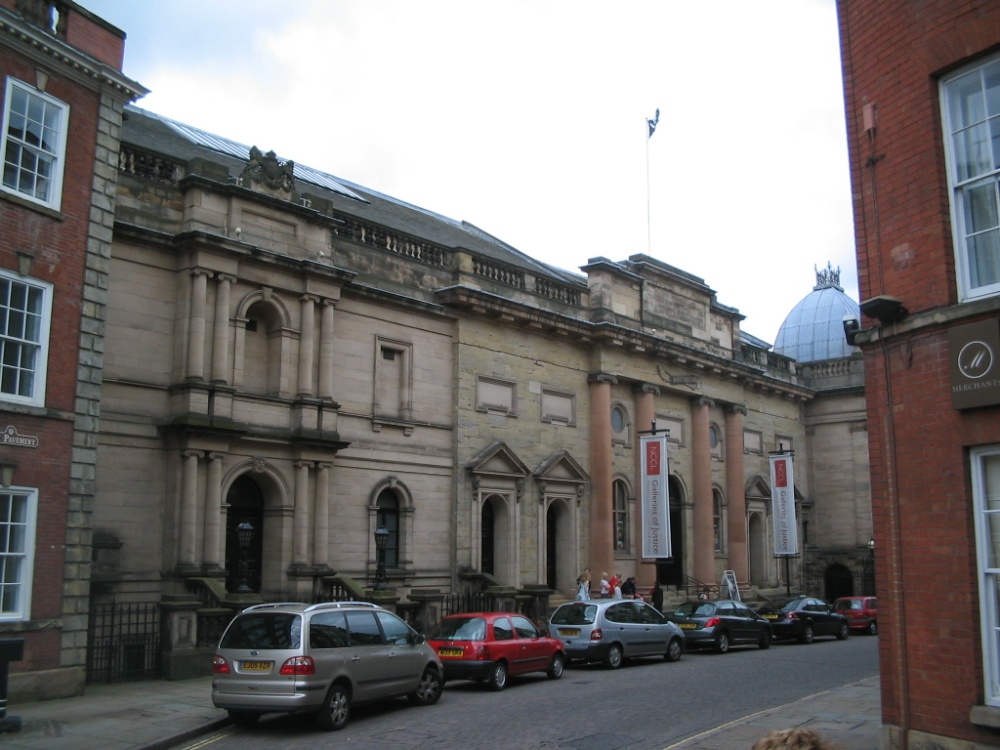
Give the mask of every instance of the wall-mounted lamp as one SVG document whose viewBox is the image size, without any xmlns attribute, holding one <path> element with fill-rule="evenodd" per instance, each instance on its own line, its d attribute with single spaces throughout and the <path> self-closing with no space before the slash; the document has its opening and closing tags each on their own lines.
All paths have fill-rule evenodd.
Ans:
<svg viewBox="0 0 1000 750">
<path fill-rule="evenodd" d="M 858 334 L 866 332 L 872 329 L 862 329 L 858 319 L 846 315 L 843 319 L 843 326 L 846 340 L 849 346 L 857 346 L 856 341 Z"/>
<path fill-rule="evenodd" d="M 860 304 L 861 311 L 865 316 L 877 320 L 883 324 L 894 323 L 907 315 L 908 311 L 899 299 L 888 295 L 878 295 Z"/>
<path fill-rule="evenodd" d="M 14 473 L 18 465 L 15 463 L 0 463 L 0 486 L 9 487 L 13 484 Z"/>
</svg>

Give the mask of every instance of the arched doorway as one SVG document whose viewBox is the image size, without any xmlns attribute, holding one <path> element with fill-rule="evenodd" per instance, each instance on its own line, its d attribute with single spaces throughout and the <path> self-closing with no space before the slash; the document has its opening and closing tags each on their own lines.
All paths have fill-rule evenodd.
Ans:
<svg viewBox="0 0 1000 750">
<path fill-rule="evenodd" d="M 226 588 L 228 592 L 260 592 L 263 563 L 264 501 L 261 488 L 249 475 L 245 474 L 235 480 L 228 491 L 226 501 L 228 505 L 225 540 Z"/>
<path fill-rule="evenodd" d="M 841 564 L 832 564 L 826 568 L 824 575 L 824 598 L 831 603 L 836 599 L 843 596 L 850 596 L 854 595 L 854 577 L 850 569 Z"/>
<path fill-rule="evenodd" d="M 759 585 L 767 585 L 766 538 L 764 525 L 761 513 L 750 513 L 748 523 L 748 552 L 750 569 L 749 574 L 751 583 Z"/>
<path fill-rule="evenodd" d="M 546 526 L 545 585 L 554 590 L 571 590 L 577 573 L 573 571 L 574 563 L 571 552 L 573 548 L 573 528 L 571 511 L 566 501 L 560 498 L 551 500 L 546 511 Z"/>
<path fill-rule="evenodd" d="M 480 519 L 481 538 L 480 555 L 480 570 L 493 576 L 505 583 L 513 580 L 514 573 L 511 569 L 511 542 L 510 513 L 506 497 L 500 494 L 491 494 L 483 502 Z"/>
<path fill-rule="evenodd" d="M 660 583 L 667 586 L 683 587 L 685 570 L 684 566 L 683 525 L 683 488 L 675 476 L 668 476 L 670 530 L 672 559 L 657 563 L 657 576 Z"/>
</svg>

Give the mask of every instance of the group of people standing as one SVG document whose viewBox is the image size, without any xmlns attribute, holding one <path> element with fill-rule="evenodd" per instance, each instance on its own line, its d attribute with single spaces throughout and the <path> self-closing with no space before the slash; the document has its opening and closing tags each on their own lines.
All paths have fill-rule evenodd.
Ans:
<svg viewBox="0 0 1000 750">
<path fill-rule="evenodd" d="M 630 599 L 644 599 L 636 590 L 636 578 L 632 576 L 623 579 L 620 571 L 609 577 L 608 572 L 602 572 L 599 584 L 600 589 L 599 598 Z M 578 590 L 577 595 L 577 600 L 586 600 L 594 597 L 591 587 L 591 572 L 588 566 L 577 579 Z"/>
</svg>

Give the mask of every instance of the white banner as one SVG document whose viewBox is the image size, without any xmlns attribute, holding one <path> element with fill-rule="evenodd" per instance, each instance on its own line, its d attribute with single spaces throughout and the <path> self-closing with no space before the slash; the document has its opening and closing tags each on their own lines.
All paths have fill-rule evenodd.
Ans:
<svg viewBox="0 0 1000 750">
<path fill-rule="evenodd" d="M 772 499 L 772 512 L 775 555 L 798 555 L 797 532 L 794 497 L 793 460 L 790 454 L 770 455 L 770 472 Z"/>
<path fill-rule="evenodd" d="M 672 558 L 670 533 L 669 512 L 667 434 L 659 435 L 644 435 L 640 437 L 641 459 L 641 509 L 642 531 L 642 556 L 646 558 Z"/>
</svg>

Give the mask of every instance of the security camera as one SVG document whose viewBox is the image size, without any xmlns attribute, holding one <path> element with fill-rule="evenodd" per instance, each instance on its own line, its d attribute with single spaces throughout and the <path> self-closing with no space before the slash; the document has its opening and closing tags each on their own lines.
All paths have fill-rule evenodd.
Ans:
<svg viewBox="0 0 1000 750">
<path fill-rule="evenodd" d="M 856 337 L 862 330 L 858 319 L 850 316 L 845 316 L 843 319 L 843 327 L 846 339 L 849 346 L 856 346 Z"/>
</svg>

